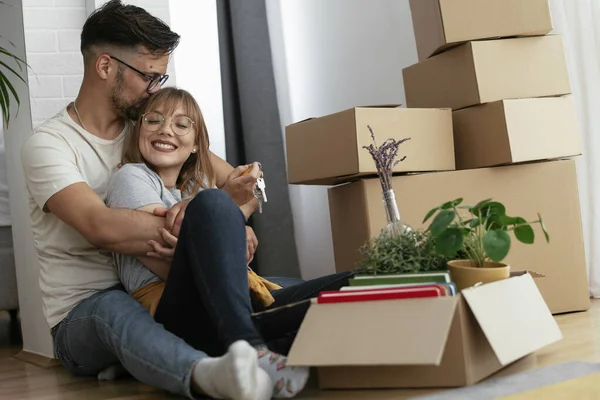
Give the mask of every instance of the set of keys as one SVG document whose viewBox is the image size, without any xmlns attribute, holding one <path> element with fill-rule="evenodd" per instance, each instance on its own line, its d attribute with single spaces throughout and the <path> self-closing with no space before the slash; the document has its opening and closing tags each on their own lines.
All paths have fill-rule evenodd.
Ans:
<svg viewBox="0 0 600 400">
<path fill-rule="evenodd" d="M 257 183 L 255 188 L 254 189 L 254 196 L 257 198 L 258 202 L 258 207 L 259 213 L 263 213 L 262 212 L 263 203 L 267 203 L 266 186 L 265 182 L 262 176 L 257 179 Z"/>
<path fill-rule="evenodd" d="M 263 203 L 267 203 L 266 186 L 263 176 L 265 174 L 261 173 L 261 176 L 257 180 L 256 186 L 254 187 L 253 192 L 254 196 L 258 199 L 258 209 L 259 213 L 262 213 Z M 242 176 L 248 174 L 252 170 L 252 166 L 242 173 Z"/>
</svg>

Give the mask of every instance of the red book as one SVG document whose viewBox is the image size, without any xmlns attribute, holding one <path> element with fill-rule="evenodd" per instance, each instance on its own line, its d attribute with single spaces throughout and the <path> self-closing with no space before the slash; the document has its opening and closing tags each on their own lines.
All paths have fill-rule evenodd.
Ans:
<svg viewBox="0 0 600 400">
<path fill-rule="evenodd" d="M 381 289 L 374 289 L 343 291 L 325 291 L 320 293 L 317 299 L 318 304 L 349 302 L 388 300 L 414 298 L 440 297 L 446 295 L 445 291 L 442 287 L 435 285 L 428 285 L 426 286 L 416 286 Z"/>
</svg>

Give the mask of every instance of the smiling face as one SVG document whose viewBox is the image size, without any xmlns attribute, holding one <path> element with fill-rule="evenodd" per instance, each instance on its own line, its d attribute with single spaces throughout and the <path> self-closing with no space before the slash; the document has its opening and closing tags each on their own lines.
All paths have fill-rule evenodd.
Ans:
<svg viewBox="0 0 600 400">
<path fill-rule="evenodd" d="M 214 187 L 215 181 L 214 170 L 211 163 L 210 142 L 202 113 L 199 106 L 190 93 L 182 89 L 166 87 L 151 95 L 149 99 L 142 109 L 143 118 L 139 119 L 136 127 L 127 140 L 123 156 L 123 164 L 132 163 L 144 163 L 157 172 L 167 187 L 177 187 L 184 195 L 193 196 L 202 188 Z"/>
<path fill-rule="evenodd" d="M 141 120 L 139 135 L 139 149 L 144 160 L 153 167 L 163 180 L 173 176 L 177 177 L 183 165 L 190 156 L 197 152 L 196 127 L 192 120 L 187 116 L 182 105 L 178 104 L 169 109 L 160 103 L 145 113 Z"/>
</svg>

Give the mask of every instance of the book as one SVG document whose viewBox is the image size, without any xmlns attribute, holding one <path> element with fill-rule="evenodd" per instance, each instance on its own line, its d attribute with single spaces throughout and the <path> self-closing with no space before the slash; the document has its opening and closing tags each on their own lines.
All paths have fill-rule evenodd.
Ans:
<svg viewBox="0 0 600 400">
<path fill-rule="evenodd" d="M 439 285 L 429 285 L 425 286 L 415 286 L 395 288 L 358 290 L 342 291 L 329 291 L 321 292 L 317 299 L 317 303 L 324 304 L 348 302 L 358 302 L 403 299 L 437 297 L 441 297 L 446 295 L 446 290 Z"/>
<path fill-rule="evenodd" d="M 353 291 L 369 289 L 389 289 L 410 287 L 421 286 L 440 286 L 444 288 L 449 296 L 455 296 L 457 293 L 456 285 L 452 282 L 445 283 L 434 283 L 428 284 L 420 283 L 398 284 L 371 285 L 365 286 L 345 286 L 340 288 L 340 291 Z"/>
<path fill-rule="evenodd" d="M 437 271 L 435 272 L 411 273 L 401 274 L 379 275 L 357 275 L 350 279 L 349 282 L 350 286 L 363 286 L 378 285 L 401 284 L 436 283 L 451 283 L 450 276 L 448 271 Z"/>
</svg>

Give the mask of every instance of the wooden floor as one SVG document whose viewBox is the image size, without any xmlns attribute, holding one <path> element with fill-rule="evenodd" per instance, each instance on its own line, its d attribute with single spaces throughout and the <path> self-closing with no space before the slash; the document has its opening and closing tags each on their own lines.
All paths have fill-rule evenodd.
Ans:
<svg viewBox="0 0 600 400">
<path fill-rule="evenodd" d="M 112 382 L 99 382 L 94 379 L 73 378 L 60 367 L 44 369 L 17 360 L 11 357 L 21 349 L 18 328 L 10 325 L 8 314 L 0 312 L 0 400 L 17 400 L 21 399 L 36 400 L 101 400 L 148 400 L 177 398 L 129 379 Z M 547 365 L 568 361 L 585 361 L 600 362 L 600 300 L 593 300 L 590 312 L 566 314 L 556 317 L 564 335 L 563 340 L 536 353 L 506 368 L 498 375 L 506 375 Z M 315 388 L 309 388 L 297 398 L 313 400 L 318 399 L 352 399 L 387 400 L 406 399 L 413 396 L 432 392 L 423 390 L 409 391 L 391 390 L 369 391 L 319 391 Z"/>
</svg>

